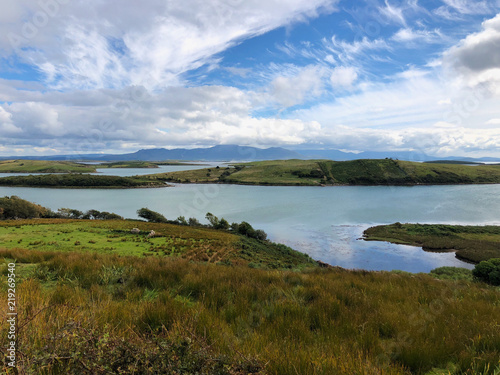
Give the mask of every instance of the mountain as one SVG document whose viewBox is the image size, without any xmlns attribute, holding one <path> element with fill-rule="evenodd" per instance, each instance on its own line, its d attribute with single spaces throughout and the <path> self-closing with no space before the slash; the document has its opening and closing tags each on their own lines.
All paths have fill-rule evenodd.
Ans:
<svg viewBox="0 0 500 375">
<path fill-rule="evenodd" d="M 133 160 L 146 161 L 180 160 L 219 161 L 242 161 L 265 160 L 308 159 L 327 159 L 339 161 L 344 161 L 360 159 L 383 159 L 388 158 L 419 162 L 439 160 L 454 160 L 472 162 L 499 162 L 500 158 L 436 157 L 413 151 L 389 151 L 383 152 L 367 151 L 359 153 L 345 152 L 338 150 L 290 150 L 279 147 L 274 147 L 263 149 L 254 147 L 233 145 L 219 145 L 208 148 L 182 149 L 169 149 L 161 148 L 140 150 L 136 152 L 127 154 L 89 154 L 45 156 L 26 156 L 0 157 L 2 159 L 59 160 L 104 161 L 129 161 Z"/>
<path fill-rule="evenodd" d="M 42 160 L 82 160 L 105 161 L 128 161 L 132 160 L 149 161 L 178 160 L 226 161 L 269 160 L 294 159 L 304 159 L 303 155 L 293 151 L 278 147 L 263 149 L 253 147 L 232 145 L 220 145 L 208 148 L 182 149 L 174 149 L 170 150 L 162 148 L 140 150 L 134 153 L 115 155 L 117 154 L 96 154 L 74 155 L 40 156 L 6 157 L 1 159 L 19 159 Z"/>
</svg>

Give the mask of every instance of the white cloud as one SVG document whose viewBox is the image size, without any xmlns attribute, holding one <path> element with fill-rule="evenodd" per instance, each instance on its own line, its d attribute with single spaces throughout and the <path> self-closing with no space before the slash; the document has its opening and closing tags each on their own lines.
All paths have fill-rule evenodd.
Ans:
<svg viewBox="0 0 500 375">
<path fill-rule="evenodd" d="M 320 95 L 323 87 L 322 77 L 324 76 L 325 72 L 321 67 L 315 66 L 308 66 L 299 71 L 299 73 L 291 77 L 281 76 L 275 78 L 271 84 L 271 95 L 278 103 L 285 107 L 289 107 L 300 104 L 307 100 Z"/>
<path fill-rule="evenodd" d="M 6 12 L 12 17 L 9 22 L 0 26 L 0 47 L 4 56 L 12 53 L 15 46 L 21 58 L 35 65 L 46 75 L 48 83 L 57 88 L 87 88 L 120 87 L 131 85 L 142 85 L 152 89 L 178 84 L 180 75 L 210 62 L 214 55 L 245 39 L 294 22 L 317 16 L 321 12 L 333 12 L 336 0 L 260 0 L 238 1 L 216 0 L 212 1 L 186 0 L 181 3 L 169 1 L 144 0 L 139 7 L 135 0 L 121 0 L 119 8 L 108 2 L 94 0 L 84 2 L 53 0 L 47 1 L 55 6 L 47 11 L 35 2 L 20 0 L 19 5 L 7 5 Z M 12 45 L 13 36 L 17 42 Z"/>
<path fill-rule="evenodd" d="M 385 7 L 380 7 L 380 11 L 384 16 L 390 20 L 403 25 L 406 26 L 406 20 L 403 13 L 403 8 L 398 7 L 393 5 L 387 0 L 385 0 Z"/>
<path fill-rule="evenodd" d="M 490 13 L 492 9 L 487 0 L 480 1 L 474 0 L 443 0 L 445 4 L 449 7 L 462 14 L 470 15 L 477 14 L 485 14 Z"/>
<path fill-rule="evenodd" d="M 336 54 L 338 59 L 344 62 L 348 62 L 357 59 L 367 51 L 378 50 L 390 50 L 390 47 L 385 40 L 381 39 L 370 40 L 366 37 L 364 37 L 360 40 L 355 41 L 352 43 L 340 40 L 338 40 L 334 35 L 331 40 L 331 44 L 327 44 L 326 47 L 328 49 L 335 54 Z"/>
<path fill-rule="evenodd" d="M 493 93 L 500 94 L 500 13 L 495 18 L 488 20 L 483 23 L 483 30 L 468 36 L 457 45 L 446 51 L 443 58 L 445 67 L 453 72 L 454 74 L 459 73 L 459 79 L 462 84 L 471 87 L 476 87 L 480 85 L 486 86 Z"/>
<path fill-rule="evenodd" d="M 487 125 L 500 125 L 500 118 L 493 118 L 495 119 L 491 119 L 486 122 Z"/>
<path fill-rule="evenodd" d="M 432 43 L 437 42 L 441 42 L 444 36 L 437 30 L 432 31 L 424 30 L 414 30 L 411 28 L 402 28 L 393 35 L 391 39 L 397 42 L 408 43 L 419 42 Z M 416 43 L 415 46 L 419 46 Z"/>
<path fill-rule="evenodd" d="M 114 90 L 99 90 L 102 96 L 116 99 L 110 101 L 111 105 L 96 105 L 74 106 L 35 102 L 17 103 L 0 105 L 0 130 L 2 130 L 2 143 L 12 149 L 17 145 L 32 148 L 36 147 L 57 149 L 62 153 L 95 153 L 103 150 L 119 152 L 130 151 L 147 146 L 166 147 L 193 145 L 233 144 L 272 145 L 294 145 L 306 142 L 309 137 L 320 133 L 321 126 L 316 122 L 294 119 L 256 118 L 251 116 L 251 95 L 235 88 L 216 86 L 204 86 L 191 88 L 173 87 L 154 95 L 144 95 L 140 100 L 130 95 L 130 89 Z M 86 92 L 72 92 L 73 97 L 82 96 L 81 102 L 85 101 Z M 124 150 L 127 145 L 133 149 Z"/>
<path fill-rule="evenodd" d="M 330 76 L 330 82 L 334 88 L 348 88 L 352 87 L 353 83 L 357 80 L 358 76 L 356 69 L 352 67 L 336 67 L 332 72 Z"/>
</svg>

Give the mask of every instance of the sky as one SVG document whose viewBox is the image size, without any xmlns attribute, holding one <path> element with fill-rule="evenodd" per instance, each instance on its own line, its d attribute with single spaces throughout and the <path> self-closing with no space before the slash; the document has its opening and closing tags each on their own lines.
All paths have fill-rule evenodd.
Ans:
<svg viewBox="0 0 500 375">
<path fill-rule="evenodd" d="M 336 149 L 346 151 L 415 151 L 437 156 L 500 156 L 500 0 L 285 0 L 119 0 L 17 0 L 3 3 L 0 15 L 0 156 L 90 153 L 126 153 L 148 148 L 208 147 L 221 144 L 229 144 L 296 149 Z"/>
</svg>

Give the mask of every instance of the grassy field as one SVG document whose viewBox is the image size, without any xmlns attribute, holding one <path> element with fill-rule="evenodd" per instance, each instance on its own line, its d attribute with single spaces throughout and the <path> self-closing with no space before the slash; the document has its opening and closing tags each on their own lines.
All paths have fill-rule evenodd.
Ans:
<svg viewBox="0 0 500 375">
<path fill-rule="evenodd" d="M 40 187 L 63 188 L 138 188 L 161 187 L 166 187 L 166 184 L 159 180 L 153 180 L 139 176 L 135 177 L 127 177 L 81 174 L 46 174 L 42 175 L 14 176 L 0 178 L 0 186 Z"/>
<path fill-rule="evenodd" d="M 95 172 L 96 167 L 67 161 L 50 161 L 28 160 L 0 160 L 0 173 L 88 173 Z"/>
<path fill-rule="evenodd" d="M 495 375 L 500 371 L 500 314 L 500 290 L 478 282 L 437 280 L 429 275 L 419 275 L 312 268 L 300 272 L 280 270 L 260 270 L 237 264 L 231 265 L 193 262 L 179 257 L 135 257 L 78 252 L 26 250 L 28 244 L 18 243 L 18 248 L 0 249 L 0 255 L 7 263 L 16 260 L 18 323 L 18 369 L 24 374 L 208 374 L 261 374 L 284 375 L 309 374 L 428 374 Z M 8 323 L 3 318 L 0 322 L 1 351 L 5 351 Z M 0 298 L 7 299 L 7 285 L 1 283 Z M 9 272 L 5 264 L 0 267 L 2 278 Z M 4 362 L 0 362 L 5 373 L 12 374 Z M 64 238 L 73 234 L 61 232 L 58 237 Z M 6 303 L 0 309 L 5 313 Z"/>
<path fill-rule="evenodd" d="M 300 269 L 318 265 L 304 253 L 297 252 L 285 246 L 268 242 L 262 242 L 223 231 L 205 228 L 127 220 L 79 220 L 57 219 L 37 219 L 35 220 L 22 220 L 0 221 L 0 247 L 7 249 L 21 248 L 42 251 L 87 252 L 125 256 L 179 257 L 184 259 L 214 263 L 221 262 L 225 264 L 244 264 L 254 268 L 269 268 Z M 147 238 L 150 231 L 155 230 L 155 237 Z M 139 234 L 130 233 L 133 228 L 141 230 Z"/>
<path fill-rule="evenodd" d="M 386 241 L 394 243 L 416 246 L 420 246 L 427 251 L 456 251 L 457 258 L 475 263 L 493 258 L 500 258 L 500 226 L 469 226 L 447 225 L 405 224 L 395 223 L 397 224 L 377 226 L 368 229 L 363 233 L 366 240 Z"/>
<path fill-rule="evenodd" d="M 286 185 L 309 186 L 332 185 L 404 185 L 427 184 L 453 184 L 500 183 L 500 166 L 494 165 L 469 166 L 450 164 L 428 164 L 385 159 L 380 160 L 359 160 L 339 162 L 319 160 L 288 160 L 256 162 L 240 164 L 230 168 L 210 168 L 190 171 L 173 172 L 146 176 L 149 178 L 182 183 L 221 183 L 267 185 Z"/>
</svg>

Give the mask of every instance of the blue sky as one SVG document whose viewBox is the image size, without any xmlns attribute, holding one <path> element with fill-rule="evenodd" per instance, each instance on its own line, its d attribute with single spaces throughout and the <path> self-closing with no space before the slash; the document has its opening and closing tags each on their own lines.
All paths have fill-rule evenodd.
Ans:
<svg viewBox="0 0 500 375">
<path fill-rule="evenodd" d="M 0 155 L 129 152 L 152 147 L 207 147 L 219 144 L 236 144 L 263 147 L 280 146 L 292 149 L 337 149 L 353 151 L 413 150 L 433 155 L 500 156 L 500 0 L 439 0 L 435 1 L 343 0 L 225 0 L 172 2 L 153 0 L 142 1 L 140 7 L 134 0 L 112 1 L 20 0 L 4 6 L 0 19 Z"/>
</svg>

